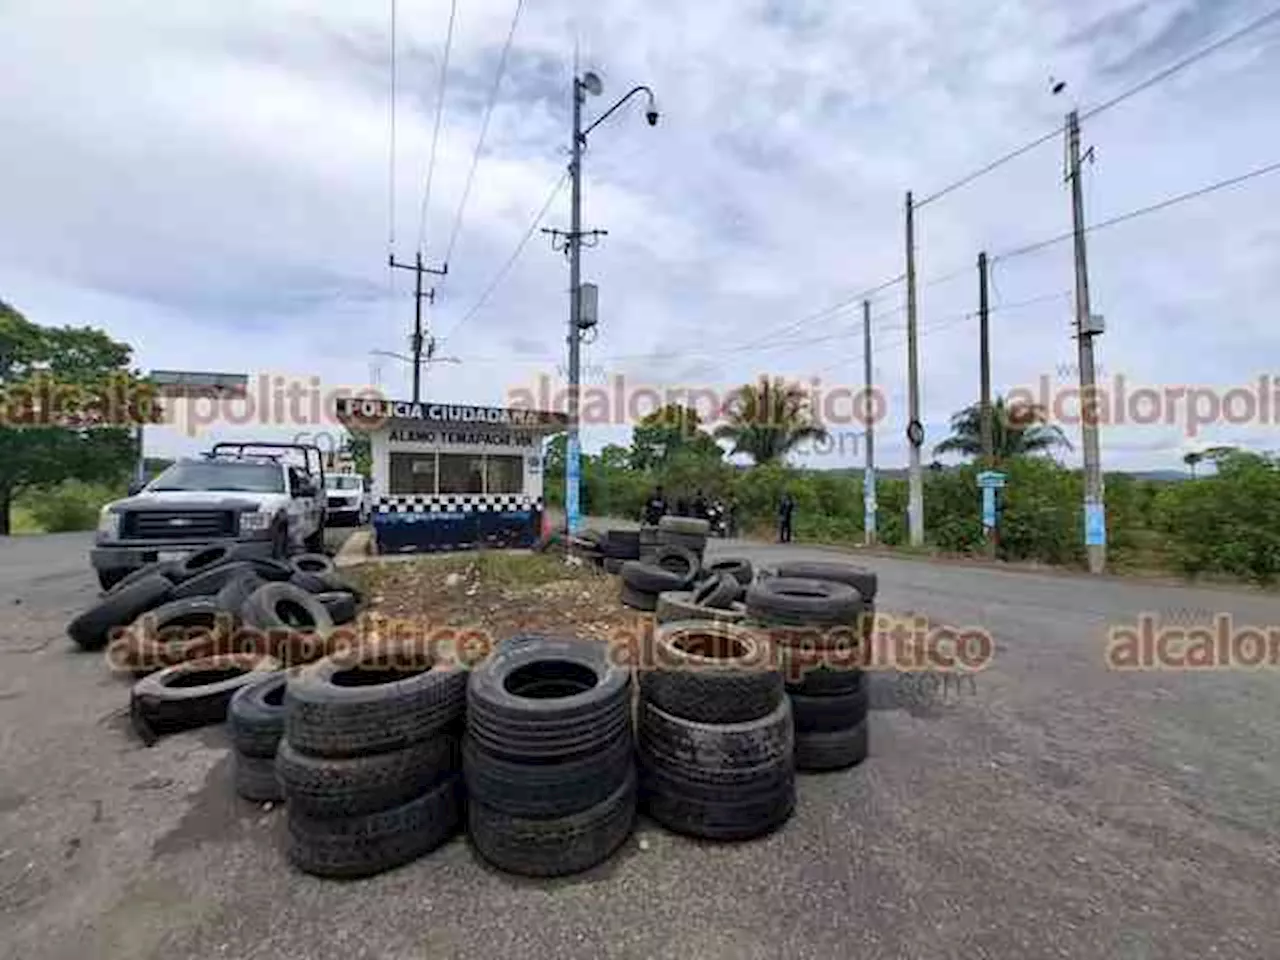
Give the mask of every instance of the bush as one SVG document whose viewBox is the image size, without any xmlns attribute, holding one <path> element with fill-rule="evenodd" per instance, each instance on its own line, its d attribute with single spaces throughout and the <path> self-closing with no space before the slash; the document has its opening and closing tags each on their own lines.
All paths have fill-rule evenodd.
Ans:
<svg viewBox="0 0 1280 960">
<path fill-rule="evenodd" d="M 66 481 L 56 487 L 29 491 L 20 498 L 20 504 L 44 532 L 50 533 L 92 530 L 96 528 L 101 507 L 106 503 L 124 496 L 125 490 L 73 481 Z"/>
</svg>

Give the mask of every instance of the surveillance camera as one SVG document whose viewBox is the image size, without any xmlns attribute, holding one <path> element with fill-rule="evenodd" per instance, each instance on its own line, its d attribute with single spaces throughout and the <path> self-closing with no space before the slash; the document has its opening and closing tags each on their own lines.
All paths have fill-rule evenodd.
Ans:
<svg viewBox="0 0 1280 960">
<path fill-rule="evenodd" d="M 655 109 L 651 109 L 646 113 L 646 117 L 650 126 L 656 126 L 659 119 L 659 112 Z"/>
</svg>

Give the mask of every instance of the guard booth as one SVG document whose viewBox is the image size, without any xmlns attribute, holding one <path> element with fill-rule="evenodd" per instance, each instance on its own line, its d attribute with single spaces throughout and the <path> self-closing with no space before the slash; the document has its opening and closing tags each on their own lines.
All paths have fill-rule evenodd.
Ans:
<svg viewBox="0 0 1280 960">
<path fill-rule="evenodd" d="M 347 427 L 370 435 L 372 515 L 375 544 L 379 553 L 464 549 L 481 546 L 528 547 L 541 536 L 543 511 L 542 439 L 566 429 L 567 417 L 561 413 L 508 408 L 352 398 L 339 399 L 336 418 Z"/>
</svg>

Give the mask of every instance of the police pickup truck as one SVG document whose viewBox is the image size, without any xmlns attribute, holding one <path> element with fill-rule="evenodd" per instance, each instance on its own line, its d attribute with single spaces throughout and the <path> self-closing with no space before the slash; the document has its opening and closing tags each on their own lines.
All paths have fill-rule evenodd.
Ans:
<svg viewBox="0 0 1280 960">
<path fill-rule="evenodd" d="M 201 458 L 178 460 L 145 485 L 131 487 L 130 496 L 103 506 L 90 559 L 105 590 L 133 571 L 153 561 L 177 560 L 213 542 L 238 541 L 245 544 L 250 554 L 280 558 L 299 551 L 323 552 L 326 516 L 323 462 L 319 448 L 310 445 L 263 443 L 220 443 Z M 290 453 L 301 453 L 302 464 L 287 462 Z"/>
</svg>

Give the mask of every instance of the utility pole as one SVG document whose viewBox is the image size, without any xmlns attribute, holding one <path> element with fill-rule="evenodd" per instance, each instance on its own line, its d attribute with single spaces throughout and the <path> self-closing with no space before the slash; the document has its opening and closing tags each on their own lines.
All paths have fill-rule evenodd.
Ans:
<svg viewBox="0 0 1280 960">
<path fill-rule="evenodd" d="M 993 413 L 991 401 L 990 352 L 989 328 L 988 263 L 987 253 L 983 250 L 978 256 L 979 288 L 980 354 L 980 429 L 983 471 L 993 470 L 995 466 Z M 988 557 L 994 558 L 996 554 L 995 525 L 988 526 L 988 520 L 994 521 L 996 490 L 983 489 L 983 498 L 991 497 L 990 514 L 984 499 L 984 527 L 985 551 Z"/>
<path fill-rule="evenodd" d="M 1073 219 L 1075 277 L 1075 323 L 1081 391 L 1081 410 L 1084 470 L 1084 531 L 1089 572 L 1096 574 L 1104 572 L 1106 564 L 1106 534 L 1104 492 L 1100 464 L 1098 399 L 1096 389 L 1093 337 L 1099 330 L 1091 313 L 1083 201 L 1079 120 L 1077 111 L 1073 110 L 1067 115 L 1066 130 Z"/>
<path fill-rule="evenodd" d="M 920 449 L 924 441 L 923 426 L 920 419 L 917 319 L 914 225 L 914 207 L 912 194 L 909 190 L 906 194 L 906 274 L 907 296 L 908 396 L 909 420 L 907 431 L 909 446 L 908 492 L 908 513 L 909 541 L 912 546 L 922 546 L 924 542 L 923 484 Z"/>
<path fill-rule="evenodd" d="M 863 300 L 864 401 L 863 412 L 865 427 L 864 517 L 864 544 L 870 547 L 877 542 L 877 503 L 874 446 L 874 431 L 872 394 L 873 384 L 871 326 L 871 306 L 869 298 Z"/>
<path fill-rule="evenodd" d="M 421 399 L 421 371 L 423 363 L 424 336 L 422 318 L 422 303 L 424 299 L 433 304 L 435 292 L 434 288 L 424 291 L 423 286 L 423 274 L 442 276 L 447 274 L 447 263 L 439 269 L 424 266 L 421 251 L 415 254 L 415 262 L 411 264 L 397 262 L 392 253 L 388 258 L 389 267 L 410 270 L 415 273 L 415 321 L 411 344 L 413 375 L 413 385 L 412 398 L 414 403 L 419 403 Z M 433 344 L 428 352 L 434 352 Z"/>
</svg>

